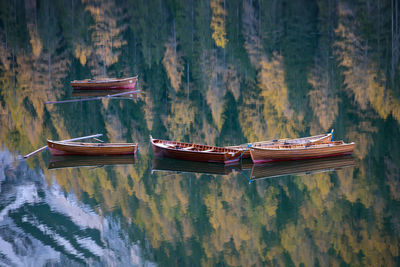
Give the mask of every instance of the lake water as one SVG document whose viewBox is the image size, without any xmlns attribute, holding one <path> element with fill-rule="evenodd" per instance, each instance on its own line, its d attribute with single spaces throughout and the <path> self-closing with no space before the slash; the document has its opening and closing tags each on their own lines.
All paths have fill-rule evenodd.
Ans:
<svg viewBox="0 0 400 267">
<path fill-rule="evenodd" d="M 73 266 L 82 265 L 105 266 L 141 266 L 145 265 L 196 266 L 400 266 L 400 114 L 398 1 L 305 1 L 246 0 L 178 1 L 5 1 L 0 3 L 0 263 L 7 266 Z M 148 137 L 223 146 L 281 138 L 291 138 L 327 133 L 334 129 L 334 139 L 356 144 L 353 156 L 257 165 L 246 159 L 234 165 L 188 162 L 154 157 Z M 139 142 L 139 151 L 136 157 L 52 157 L 47 150 L 26 160 L 21 157 L 45 145 L 47 139 L 61 140 L 102 132 L 101 139 L 110 142 Z M 60 104 L 45 104 L 43 102 L 82 98 L 73 94 L 69 81 L 89 78 L 127 77 L 139 75 L 137 98 L 116 98 Z"/>
</svg>

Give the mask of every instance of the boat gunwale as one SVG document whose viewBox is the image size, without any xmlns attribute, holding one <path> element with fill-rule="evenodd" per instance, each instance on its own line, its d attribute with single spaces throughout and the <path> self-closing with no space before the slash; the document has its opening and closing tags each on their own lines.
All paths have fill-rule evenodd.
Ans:
<svg viewBox="0 0 400 267">
<path fill-rule="evenodd" d="M 206 145 L 192 143 L 188 143 L 176 141 L 171 141 L 151 138 L 151 143 L 156 146 L 162 149 L 165 149 L 173 151 L 181 151 L 185 153 L 191 153 L 195 154 L 201 152 L 201 153 L 205 153 L 213 155 L 217 154 L 219 155 L 232 154 L 233 152 L 233 156 L 238 153 L 241 153 L 242 151 L 235 149 Z M 191 145 L 207 147 L 206 149 L 228 150 L 226 151 L 212 151 L 192 150 L 185 150 L 183 146 L 182 148 L 168 147 L 161 146 L 157 143 L 153 141 L 155 140 L 160 141 L 162 144 L 166 142 L 168 143 L 169 142 L 174 143 L 177 145 L 181 144 L 186 145 Z"/>
<path fill-rule="evenodd" d="M 331 145 L 331 143 L 317 144 L 306 146 L 308 144 L 304 144 L 304 147 L 286 148 L 282 148 L 262 147 L 249 147 L 250 150 L 269 151 L 291 151 L 304 150 L 308 150 L 313 149 L 313 150 L 317 149 L 334 148 L 342 147 L 347 146 L 355 145 L 355 143 L 354 142 L 348 143 L 344 143 L 344 142 L 340 144 Z M 339 141 L 335 141 L 333 142 L 337 142 Z"/>
<path fill-rule="evenodd" d="M 269 146 L 283 142 L 293 142 L 288 144 L 290 145 L 305 144 L 314 143 L 329 137 L 333 138 L 332 137 L 332 132 L 329 133 L 325 134 L 321 134 L 312 136 L 295 138 L 291 138 L 275 139 L 271 140 L 248 143 L 238 145 L 230 146 L 226 146 L 226 148 L 237 149 L 246 149 L 250 144 L 250 146 L 259 147 L 264 147 Z M 301 143 L 301 141 L 306 141 L 305 143 Z"/>
<path fill-rule="evenodd" d="M 116 82 L 118 83 L 127 81 L 135 79 L 137 82 L 138 76 L 133 76 L 135 77 L 122 78 L 118 78 L 100 79 L 92 79 L 76 80 L 70 81 L 71 85 L 74 84 L 100 84 L 114 83 Z"/>
<path fill-rule="evenodd" d="M 138 146 L 138 143 L 86 143 L 80 142 L 78 143 L 66 141 L 59 141 L 47 140 L 48 143 L 52 143 L 69 147 L 86 147 L 101 148 L 120 147 L 133 147 Z"/>
</svg>

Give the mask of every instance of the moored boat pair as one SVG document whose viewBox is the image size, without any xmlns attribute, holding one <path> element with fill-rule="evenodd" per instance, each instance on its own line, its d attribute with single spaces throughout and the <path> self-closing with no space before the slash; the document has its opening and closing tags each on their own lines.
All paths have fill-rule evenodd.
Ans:
<svg viewBox="0 0 400 267">
<path fill-rule="evenodd" d="M 354 143 L 345 143 L 342 141 L 332 141 L 333 129 L 332 132 L 327 134 L 294 139 L 284 139 L 245 144 L 239 146 L 219 147 L 172 141 L 162 140 L 150 138 L 154 153 L 158 156 L 172 157 L 172 158 L 195 161 L 214 162 L 229 164 L 236 163 L 242 158 L 246 158 L 251 157 L 254 163 L 261 163 L 273 161 L 281 161 L 302 159 L 319 158 L 352 154 L 354 147 Z"/>
<path fill-rule="evenodd" d="M 162 156 L 194 161 L 212 162 L 229 164 L 239 161 L 240 157 L 243 153 L 242 150 L 219 147 L 195 144 L 155 139 L 150 138 L 153 146 L 153 150 L 156 156 Z M 49 150 L 52 156 L 69 155 L 89 155 L 93 156 L 114 155 L 123 155 L 136 154 L 138 144 L 134 143 L 89 143 L 77 142 L 59 141 L 47 140 Z"/>
</svg>

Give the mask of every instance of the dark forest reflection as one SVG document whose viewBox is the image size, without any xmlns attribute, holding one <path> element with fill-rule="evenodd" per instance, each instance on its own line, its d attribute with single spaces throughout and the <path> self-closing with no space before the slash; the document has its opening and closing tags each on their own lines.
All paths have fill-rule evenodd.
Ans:
<svg viewBox="0 0 400 267">
<path fill-rule="evenodd" d="M 274 0 L 148 1 L 64 0 L 56 1 L 7 1 L 0 2 L 0 259 L 4 265 L 84 264 L 161 265 L 214 265 L 245 266 L 254 265 L 309 266 L 352 265 L 399 266 L 400 182 L 400 153 L 399 134 L 400 112 L 399 64 L 400 54 L 399 4 L 397 0 L 365 1 L 278 1 Z M 335 128 L 335 138 L 357 143 L 353 157 L 297 163 L 282 163 L 256 167 L 247 161 L 237 166 L 187 163 L 154 158 L 149 143 L 149 135 L 158 138 L 223 146 L 276 138 L 305 136 L 328 132 Z M 45 153 L 23 162 L 17 158 L 44 145 L 47 139 L 65 139 L 103 132 L 105 141 L 139 142 L 140 146 L 138 158 L 53 158 Z M 114 98 L 45 106 L 45 102 L 79 97 L 69 84 L 71 80 L 106 77 L 127 77 L 139 75 L 139 99 Z"/>
</svg>

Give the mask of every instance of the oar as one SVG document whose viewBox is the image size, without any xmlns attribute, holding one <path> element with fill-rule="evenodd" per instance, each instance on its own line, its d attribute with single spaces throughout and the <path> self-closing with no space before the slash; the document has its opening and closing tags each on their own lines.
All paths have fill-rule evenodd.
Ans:
<svg viewBox="0 0 400 267">
<path fill-rule="evenodd" d="M 65 103 L 78 102 L 96 100 L 100 100 L 103 98 L 113 98 L 117 96 L 125 95 L 130 94 L 134 94 L 140 92 L 140 90 L 134 90 L 136 91 L 131 91 L 120 93 L 105 96 L 93 97 L 81 99 L 73 99 L 57 101 L 52 101 L 44 102 L 44 104 L 54 104 Z"/>
<path fill-rule="evenodd" d="M 81 137 L 65 140 L 61 140 L 62 142 L 71 141 L 75 141 L 85 139 L 99 137 L 103 135 L 104 134 L 97 134 L 93 135 Z M 49 146 L 45 145 L 47 146 L 44 146 L 24 156 L 24 158 L 28 158 L 33 155 L 34 155 L 39 152 L 47 148 Z"/>
<path fill-rule="evenodd" d="M 43 150 L 47 148 L 47 144 L 46 146 L 44 146 L 28 154 L 23 157 L 23 158 L 27 158 Z"/>
</svg>

